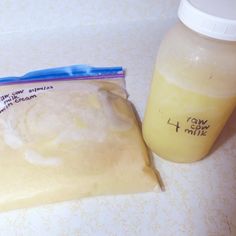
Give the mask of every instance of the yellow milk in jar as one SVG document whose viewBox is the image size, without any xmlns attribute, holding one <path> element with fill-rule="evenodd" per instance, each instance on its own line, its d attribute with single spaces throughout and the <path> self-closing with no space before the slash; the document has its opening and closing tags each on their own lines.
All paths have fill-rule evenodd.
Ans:
<svg viewBox="0 0 236 236">
<path fill-rule="evenodd" d="M 219 1 L 216 3 L 212 0 L 207 1 L 208 8 L 206 10 L 204 1 L 194 0 L 182 0 L 180 6 L 178 15 L 180 20 L 168 33 L 161 44 L 157 58 L 150 94 L 148 101 L 143 124 L 143 135 L 147 144 L 153 152 L 166 159 L 177 162 L 191 162 L 199 160 L 206 156 L 209 152 L 216 139 L 236 106 L 236 13 L 230 3 L 221 7 Z"/>
<path fill-rule="evenodd" d="M 201 159 L 203 157 L 208 153 L 211 147 L 234 108 L 236 103 L 236 97 L 215 97 L 203 95 L 177 86 L 170 81 L 169 81 L 159 73 L 156 73 L 152 83 L 152 87 L 147 109 L 143 127 L 143 133 L 145 141 L 152 149 L 156 153 L 162 157 L 177 162 L 189 162 Z"/>
</svg>

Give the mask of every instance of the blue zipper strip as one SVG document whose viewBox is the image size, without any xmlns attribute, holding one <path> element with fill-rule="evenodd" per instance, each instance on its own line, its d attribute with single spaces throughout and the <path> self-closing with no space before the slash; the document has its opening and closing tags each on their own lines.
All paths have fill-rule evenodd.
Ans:
<svg viewBox="0 0 236 236">
<path fill-rule="evenodd" d="M 124 77 L 124 71 L 122 67 L 93 67 L 86 65 L 74 65 L 70 66 L 62 67 L 46 69 L 33 71 L 25 74 L 25 75 L 17 77 L 4 77 L 0 78 L 0 85 L 11 84 L 23 83 L 27 83 L 41 81 L 67 80 L 76 79 L 82 80 L 85 79 L 96 79 L 109 78 L 109 77 L 113 78 L 117 78 Z"/>
</svg>

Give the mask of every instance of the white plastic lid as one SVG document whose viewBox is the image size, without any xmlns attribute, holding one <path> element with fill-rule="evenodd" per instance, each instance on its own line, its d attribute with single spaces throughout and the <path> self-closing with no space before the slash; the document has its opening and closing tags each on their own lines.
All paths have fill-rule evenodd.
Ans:
<svg viewBox="0 0 236 236">
<path fill-rule="evenodd" d="M 181 0 L 178 13 L 179 18 L 182 22 L 184 24 L 191 29 L 201 34 L 217 39 L 225 40 L 230 41 L 236 41 L 236 0 Z"/>
</svg>

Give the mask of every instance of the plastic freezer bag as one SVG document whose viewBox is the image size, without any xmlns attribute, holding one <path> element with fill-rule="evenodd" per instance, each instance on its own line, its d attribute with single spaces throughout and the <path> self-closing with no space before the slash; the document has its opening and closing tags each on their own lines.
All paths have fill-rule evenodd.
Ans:
<svg viewBox="0 0 236 236">
<path fill-rule="evenodd" d="M 81 198 L 87 196 L 130 193 L 148 191 L 153 189 L 158 182 L 150 166 L 148 157 L 132 107 L 128 101 L 124 85 L 124 73 L 121 67 L 105 68 L 96 68 L 85 66 L 72 66 L 67 67 L 43 70 L 29 73 L 21 77 L 8 77 L 0 79 L 0 193 L 0 210 L 6 210 Z"/>
</svg>

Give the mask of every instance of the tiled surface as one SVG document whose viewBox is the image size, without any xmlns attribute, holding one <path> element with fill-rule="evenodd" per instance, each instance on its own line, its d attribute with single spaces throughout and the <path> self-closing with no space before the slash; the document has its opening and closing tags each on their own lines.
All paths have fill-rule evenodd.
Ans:
<svg viewBox="0 0 236 236">
<path fill-rule="evenodd" d="M 107 0 L 91 1 L 74 0 L 64 1 L 7 1 L 3 0 L 0 4 L 0 40 L 0 75 L 8 75 L 21 74 L 29 70 L 55 66 L 75 64 L 108 65 L 123 65 L 127 70 L 127 90 L 142 119 L 148 92 L 155 56 L 161 39 L 164 33 L 176 19 L 176 8 L 179 0 L 119 1 Z M 187 165 L 176 164 L 155 158 L 156 165 L 162 176 L 167 190 L 163 193 L 152 193 L 129 196 L 103 197 L 80 200 L 76 202 L 66 203 L 0 214 L 0 236 L 23 235 L 110 235 L 128 235 L 193 236 L 225 236 L 236 235 L 236 114 L 234 114 L 210 157 L 200 162 Z"/>
</svg>

